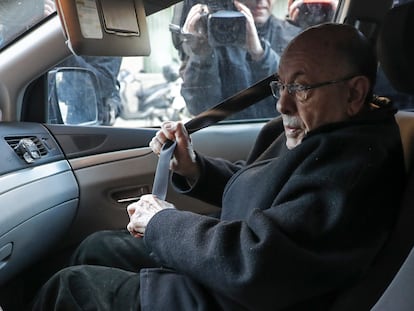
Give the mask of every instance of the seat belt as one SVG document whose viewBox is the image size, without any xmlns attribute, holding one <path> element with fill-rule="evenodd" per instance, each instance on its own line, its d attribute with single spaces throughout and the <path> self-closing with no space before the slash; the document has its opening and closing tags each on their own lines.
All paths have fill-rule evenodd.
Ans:
<svg viewBox="0 0 414 311">
<path fill-rule="evenodd" d="M 220 121 L 233 114 L 253 105 L 263 99 L 271 95 L 270 82 L 276 80 L 276 75 L 273 74 L 256 83 L 250 87 L 226 99 L 210 109 L 199 114 L 184 124 L 187 131 L 190 134 L 207 127 Z M 161 200 L 165 200 L 168 188 L 170 171 L 169 170 L 170 161 L 173 155 L 177 143 L 174 141 L 167 140 L 161 149 L 153 183 L 152 194 Z"/>
</svg>

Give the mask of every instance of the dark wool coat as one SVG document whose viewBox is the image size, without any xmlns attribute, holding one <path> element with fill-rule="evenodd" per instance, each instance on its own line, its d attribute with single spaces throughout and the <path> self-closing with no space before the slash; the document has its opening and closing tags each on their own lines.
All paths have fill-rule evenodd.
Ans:
<svg viewBox="0 0 414 311">
<path fill-rule="evenodd" d="M 174 176 L 175 186 L 182 191 L 222 206 L 220 219 L 172 209 L 161 211 L 152 218 L 146 230 L 145 242 L 151 253 L 165 268 L 140 270 L 142 311 L 173 310 L 188 311 L 201 310 L 327 310 L 337 292 L 356 281 L 368 268 L 386 239 L 395 218 L 404 181 L 404 165 L 399 130 L 394 118 L 394 111 L 379 109 L 366 116 L 346 122 L 328 125 L 309 133 L 300 145 L 291 150 L 286 150 L 283 135 L 275 140 L 281 129 L 280 121 L 272 121 L 265 127 L 259 138 L 250 158 L 245 165 L 236 165 L 222 160 L 198 156 L 202 169 L 202 177 L 191 190 L 178 176 Z"/>
</svg>

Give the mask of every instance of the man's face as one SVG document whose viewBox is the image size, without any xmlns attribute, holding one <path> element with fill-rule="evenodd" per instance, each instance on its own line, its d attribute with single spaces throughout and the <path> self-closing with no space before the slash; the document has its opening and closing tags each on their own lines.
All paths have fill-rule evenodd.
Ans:
<svg viewBox="0 0 414 311">
<path fill-rule="evenodd" d="M 282 116 L 287 140 L 287 146 L 290 150 L 300 144 L 306 133 L 326 124 L 345 120 L 350 117 L 348 104 L 349 92 L 348 81 L 340 83 L 328 85 L 306 91 L 307 99 L 301 102 L 294 94 L 290 94 L 285 90 L 281 92 L 280 97 L 277 103 L 277 109 Z M 303 39 L 285 52 L 281 60 L 278 73 L 280 81 L 285 84 L 297 83 L 303 85 L 310 85 L 344 78 L 351 73 L 345 67 L 341 68 L 340 61 L 329 52 L 329 49 L 321 48 L 322 45 L 311 44 L 310 40 Z"/>
<path fill-rule="evenodd" d="M 240 2 L 244 3 L 250 10 L 253 16 L 256 25 L 261 25 L 265 23 L 271 15 L 273 6 L 274 0 L 241 0 Z"/>
</svg>

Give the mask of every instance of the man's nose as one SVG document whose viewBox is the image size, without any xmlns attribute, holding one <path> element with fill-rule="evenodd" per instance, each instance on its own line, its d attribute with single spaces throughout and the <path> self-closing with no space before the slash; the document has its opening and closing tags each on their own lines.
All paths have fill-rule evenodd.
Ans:
<svg viewBox="0 0 414 311">
<path fill-rule="evenodd" d="M 276 107 L 277 111 L 281 114 L 291 115 L 296 113 L 297 109 L 296 102 L 293 96 L 288 93 L 286 89 L 280 92 L 280 96 L 277 101 L 276 103 Z"/>
</svg>

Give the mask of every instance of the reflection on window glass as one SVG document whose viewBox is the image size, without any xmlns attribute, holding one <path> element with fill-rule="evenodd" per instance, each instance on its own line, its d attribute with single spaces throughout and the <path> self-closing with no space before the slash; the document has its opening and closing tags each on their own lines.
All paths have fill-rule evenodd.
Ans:
<svg viewBox="0 0 414 311">
<path fill-rule="evenodd" d="M 226 98 L 250 86 L 261 79 L 277 71 L 280 56 L 289 41 L 303 29 L 314 24 L 331 20 L 337 5 L 337 1 L 284 1 L 283 5 L 276 6 L 277 1 L 243 1 L 235 7 L 221 7 L 216 1 L 214 5 L 202 5 L 195 2 L 186 2 L 183 6 L 180 20 L 181 34 L 177 34 L 176 46 L 180 53 L 183 67 L 182 76 L 183 80 L 182 93 L 188 109 L 191 114 L 197 114 L 211 107 Z M 230 119 L 246 119 L 269 118 L 277 115 L 274 99 L 270 97 L 259 103 L 231 116 Z M 249 10 L 253 12 L 254 22 L 250 27 L 246 27 L 246 21 L 243 15 L 232 19 L 221 18 L 222 13 L 215 13 L 219 10 Z M 236 33 L 241 38 L 232 38 Z"/>
<path fill-rule="evenodd" d="M 69 66 L 84 66 L 93 69 L 101 83 L 100 112 L 99 124 L 130 127 L 159 125 L 164 120 L 187 120 L 262 79 L 277 71 L 280 56 L 290 40 L 305 28 L 315 24 L 333 20 L 338 4 L 337 0 L 271 0 L 263 1 L 245 0 L 237 2 L 205 0 L 201 1 L 187 0 L 148 17 L 147 21 L 150 34 L 151 48 L 151 57 L 126 57 L 116 60 L 96 58 L 93 63 L 91 59 L 73 58 Z M 271 118 L 277 115 L 274 99 L 270 97 L 230 117 L 230 119 L 256 119 Z M 247 18 L 240 12 L 245 10 L 255 11 L 253 23 L 246 28 Z M 112 98 L 110 105 L 105 104 L 108 97 Z M 68 66 L 66 62 L 58 66 Z M 106 90 L 109 94 L 103 94 Z"/>
<path fill-rule="evenodd" d="M 45 17 L 55 12 L 54 0 L 0 0 L 0 48 L 5 46 L 10 42 L 21 34 L 35 25 Z"/>
</svg>

